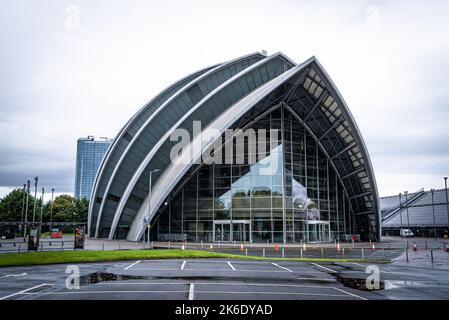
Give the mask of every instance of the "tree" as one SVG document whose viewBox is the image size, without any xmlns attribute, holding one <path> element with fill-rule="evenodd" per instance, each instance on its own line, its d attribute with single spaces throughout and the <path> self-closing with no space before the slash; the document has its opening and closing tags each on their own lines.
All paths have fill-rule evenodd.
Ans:
<svg viewBox="0 0 449 320">
<path fill-rule="evenodd" d="M 66 194 L 55 197 L 53 204 L 53 222 L 87 222 L 88 208 L 89 202 L 87 198 L 78 199 Z M 0 222 L 17 222 L 22 221 L 23 189 L 17 188 L 0 200 Z M 43 204 L 43 222 L 49 222 L 51 217 L 51 200 Z M 30 193 L 29 197 L 28 216 L 28 222 L 32 221 L 33 210 L 34 206 L 34 198 Z M 41 206 L 41 199 L 37 199 L 36 206 L 36 212 L 35 221 L 40 222 Z"/>
<path fill-rule="evenodd" d="M 0 221 L 5 222 L 16 222 L 22 220 L 22 209 L 24 196 L 23 189 L 19 188 L 16 188 L 0 200 Z M 28 216 L 28 221 L 32 221 L 33 210 L 34 204 L 34 198 L 30 193 L 29 197 Z M 40 209 L 41 203 L 40 199 L 38 199 L 36 205 L 36 221 L 40 221 L 40 211 L 37 210 Z M 25 195 L 26 198 L 26 192 Z"/>
<path fill-rule="evenodd" d="M 56 222 L 87 222 L 87 218 L 89 201 L 86 198 L 78 199 L 66 194 L 58 196 L 54 199 L 53 208 L 53 221 Z M 50 202 L 47 206 L 46 213 L 47 211 L 46 217 L 49 221 L 51 206 Z"/>
</svg>

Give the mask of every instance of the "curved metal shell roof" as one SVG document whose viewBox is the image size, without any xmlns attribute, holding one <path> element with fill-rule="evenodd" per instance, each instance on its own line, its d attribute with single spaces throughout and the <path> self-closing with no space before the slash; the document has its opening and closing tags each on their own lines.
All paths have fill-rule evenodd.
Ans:
<svg viewBox="0 0 449 320">
<path fill-rule="evenodd" d="M 293 113 L 315 140 L 334 168 L 350 201 L 350 209 L 359 228 L 367 228 L 374 239 L 380 237 L 379 206 L 377 188 L 369 155 L 359 130 L 346 104 L 327 73 L 314 56 L 298 66 L 281 52 L 268 57 L 258 54 L 248 55 L 200 72 L 186 86 L 174 85 L 178 90 L 165 100 L 152 114 L 141 118 L 138 113 L 130 122 L 141 124 L 124 148 L 112 147 L 110 153 L 116 153 L 115 158 L 108 155 L 104 160 L 96 181 L 89 210 L 89 225 L 96 230 L 95 235 L 112 239 L 120 222 L 132 225 L 126 239 L 134 241 L 140 239 L 144 230 L 143 220 L 148 214 L 152 217 L 191 165 L 177 165 L 170 162 L 169 153 L 175 142 L 170 141 L 169 136 L 176 128 L 185 128 L 193 135 L 192 121 L 199 119 L 205 128 L 214 128 L 222 132 L 246 114 L 281 103 Z M 152 211 L 148 212 L 148 180 L 149 172 L 159 167 L 163 171 L 154 179 L 151 199 Z M 123 144 L 126 129 L 122 129 L 114 142 L 117 146 Z M 99 234 L 100 226 L 109 230 L 108 234 Z"/>
</svg>

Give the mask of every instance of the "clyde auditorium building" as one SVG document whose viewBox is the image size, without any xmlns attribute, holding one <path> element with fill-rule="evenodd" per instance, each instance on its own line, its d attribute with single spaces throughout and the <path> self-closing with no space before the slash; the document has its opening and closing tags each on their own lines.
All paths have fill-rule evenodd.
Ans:
<svg viewBox="0 0 449 320">
<path fill-rule="evenodd" d="M 314 56 L 298 65 L 282 53 L 267 56 L 264 52 L 251 54 L 203 69 L 185 77 L 164 90 L 135 114 L 123 127 L 108 150 L 98 171 L 90 199 L 88 233 L 93 238 L 141 240 L 149 235 L 154 241 L 233 242 L 262 242 L 266 243 L 323 242 L 346 239 L 352 234 L 358 234 L 362 240 L 380 240 L 379 200 L 375 178 L 368 152 L 356 123 L 343 99 L 327 73 Z M 235 154 L 231 154 L 232 161 L 205 161 L 203 143 L 200 152 L 192 146 L 201 138 L 194 122 L 200 121 L 202 130 L 214 129 L 218 133 L 206 145 L 215 147 L 209 156 L 215 156 L 222 143 L 232 150 L 243 150 L 244 161 L 235 161 Z M 171 152 L 180 142 L 172 137 L 180 128 L 191 136 L 180 155 L 189 154 L 192 161 L 171 162 Z M 269 139 L 265 153 L 259 153 L 260 144 L 255 148 L 254 137 L 258 138 L 259 132 L 265 132 Z M 224 134 L 234 128 L 234 135 Z M 229 153 L 223 152 L 222 157 L 229 157 Z M 242 139 L 236 139 L 243 132 Z"/>
</svg>

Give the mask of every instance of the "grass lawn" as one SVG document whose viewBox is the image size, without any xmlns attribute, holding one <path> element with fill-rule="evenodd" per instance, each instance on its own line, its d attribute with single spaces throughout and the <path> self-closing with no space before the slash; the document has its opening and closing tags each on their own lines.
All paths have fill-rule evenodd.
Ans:
<svg viewBox="0 0 449 320">
<path fill-rule="evenodd" d="M 358 259 L 336 258 L 266 258 L 254 256 L 248 256 L 198 250 L 184 250 L 174 249 L 170 250 L 163 249 L 159 250 L 122 250 L 100 251 L 63 251 L 41 252 L 11 253 L 0 254 L 0 266 L 44 265 L 45 264 L 70 263 L 97 262 L 104 261 L 129 260 L 140 259 L 138 260 L 153 259 L 195 258 L 216 258 L 239 259 L 266 260 L 308 261 L 323 262 L 367 262 L 366 260 Z M 389 261 L 376 261 L 376 263 L 384 263 Z"/>
</svg>

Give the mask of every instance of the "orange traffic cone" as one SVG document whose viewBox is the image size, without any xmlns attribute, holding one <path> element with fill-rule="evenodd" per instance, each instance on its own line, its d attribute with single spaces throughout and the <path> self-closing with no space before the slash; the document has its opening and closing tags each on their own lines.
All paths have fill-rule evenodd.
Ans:
<svg viewBox="0 0 449 320">
<path fill-rule="evenodd" d="M 278 245 L 276 242 L 275 247 L 275 251 L 277 252 L 279 250 Z"/>
<path fill-rule="evenodd" d="M 337 248 L 336 246 L 337 251 L 340 251 L 341 250 L 339 242 L 337 242 Z"/>
<path fill-rule="evenodd" d="M 416 241 L 415 243 L 414 241 L 413 250 L 413 251 L 417 251 Z"/>
<path fill-rule="evenodd" d="M 372 247 L 372 251 L 375 251 L 376 250 L 375 245 L 373 242 Z"/>
<path fill-rule="evenodd" d="M 244 248 L 243 244 L 241 244 L 240 249 L 242 252 L 244 249 Z"/>
</svg>

